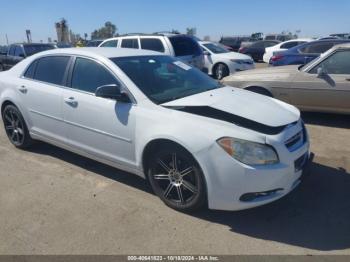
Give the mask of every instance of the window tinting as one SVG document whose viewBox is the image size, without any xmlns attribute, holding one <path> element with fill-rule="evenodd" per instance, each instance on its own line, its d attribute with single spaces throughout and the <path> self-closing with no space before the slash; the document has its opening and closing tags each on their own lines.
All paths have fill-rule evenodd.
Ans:
<svg viewBox="0 0 350 262">
<path fill-rule="evenodd" d="M 9 52 L 9 55 L 14 56 L 15 52 L 16 45 L 15 47 L 15 45 L 11 45 Z"/>
<path fill-rule="evenodd" d="M 26 71 L 24 75 L 27 78 L 33 78 L 34 76 L 35 71 L 38 60 L 35 60 L 35 61 L 31 63 L 31 64 Z"/>
<path fill-rule="evenodd" d="M 133 48 L 138 49 L 138 40 L 137 38 L 134 38 L 130 39 L 123 39 L 121 45 L 122 48 Z"/>
<path fill-rule="evenodd" d="M 16 46 L 15 50 L 15 54 L 13 55 L 20 57 L 18 56 L 23 56 L 24 58 L 24 53 L 22 47 L 20 46 Z"/>
<path fill-rule="evenodd" d="M 24 46 L 24 50 L 27 56 L 31 56 L 32 55 L 43 51 L 50 50 L 55 48 L 54 45 L 48 44 L 27 44 L 25 45 Z"/>
<path fill-rule="evenodd" d="M 118 43 L 118 40 L 111 40 L 109 41 L 108 41 L 102 44 L 101 47 L 117 47 Z"/>
<path fill-rule="evenodd" d="M 154 38 L 142 38 L 140 39 L 141 43 L 141 48 L 143 49 L 156 51 L 161 52 L 165 52 L 164 47 L 160 39 Z"/>
<path fill-rule="evenodd" d="M 97 88 L 104 85 L 115 84 L 119 85 L 117 81 L 109 71 L 100 64 L 89 59 L 81 58 L 77 58 L 75 64 L 73 72 L 71 86 L 72 88 L 88 92 L 95 93 Z"/>
<path fill-rule="evenodd" d="M 321 67 L 329 74 L 349 74 L 350 76 L 350 51 L 338 51 L 313 68 L 309 73 L 313 74 L 317 74 L 317 69 Z"/>
<path fill-rule="evenodd" d="M 283 49 L 289 49 L 293 47 L 298 45 L 298 44 L 303 42 L 291 41 L 293 42 L 289 42 L 282 45 L 281 46 L 280 48 Z"/>
<path fill-rule="evenodd" d="M 328 42 L 324 43 L 314 43 L 307 45 L 299 50 L 303 53 L 308 53 L 313 54 L 311 53 L 316 53 L 318 54 L 323 53 L 330 49 L 332 46 L 333 48 L 333 43 L 332 42 Z"/>
<path fill-rule="evenodd" d="M 63 79 L 68 62 L 70 58 L 71 57 L 65 56 L 48 56 L 50 57 L 46 57 L 39 59 L 35 72 L 34 79 L 41 81 L 50 83 L 58 85 L 62 85 L 63 83 Z"/>
<path fill-rule="evenodd" d="M 192 38 L 183 36 L 176 36 L 174 37 L 169 37 L 169 39 L 174 49 L 175 55 L 176 56 L 183 56 L 196 55 L 200 55 L 202 52 L 198 44 Z"/>
</svg>

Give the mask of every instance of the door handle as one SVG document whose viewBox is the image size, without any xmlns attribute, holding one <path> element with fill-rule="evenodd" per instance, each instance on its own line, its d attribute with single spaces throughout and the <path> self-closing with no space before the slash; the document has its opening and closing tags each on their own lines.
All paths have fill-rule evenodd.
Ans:
<svg viewBox="0 0 350 262">
<path fill-rule="evenodd" d="M 349 81 L 350 81 L 350 78 L 347 78 L 344 80 Z"/>
<path fill-rule="evenodd" d="M 26 94 L 28 90 L 27 89 L 23 84 L 22 87 L 21 85 L 18 89 L 21 93 Z"/>
<path fill-rule="evenodd" d="M 64 99 L 65 103 L 71 106 L 75 107 L 79 104 L 78 103 L 75 99 L 74 97 L 68 97 L 70 98 L 66 98 Z"/>
</svg>

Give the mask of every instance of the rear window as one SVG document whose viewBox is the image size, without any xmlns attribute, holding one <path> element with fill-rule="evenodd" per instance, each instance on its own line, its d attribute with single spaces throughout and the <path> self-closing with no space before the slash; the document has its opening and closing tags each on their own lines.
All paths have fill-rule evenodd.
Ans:
<svg viewBox="0 0 350 262">
<path fill-rule="evenodd" d="M 165 50 L 163 45 L 160 39 L 154 38 L 142 38 L 140 39 L 141 45 L 141 49 L 151 50 L 159 52 L 164 52 Z"/>
<path fill-rule="evenodd" d="M 139 48 L 138 44 L 138 40 L 137 38 L 134 38 L 130 39 L 123 39 L 121 45 L 122 48 L 133 48 L 137 49 Z"/>
<path fill-rule="evenodd" d="M 54 49 L 54 46 L 52 45 L 24 45 L 24 49 L 27 56 L 28 56 L 44 51 Z"/>
<path fill-rule="evenodd" d="M 37 63 L 36 70 L 35 69 L 34 79 L 41 81 L 58 85 L 62 85 L 63 84 L 63 80 L 67 65 L 70 58 L 71 57 L 65 56 L 48 56 L 50 57 L 45 57 L 40 59 Z"/>
<path fill-rule="evenodd" d="M 169 37 L 169 39 L 173 47 L 175 54 L 175 56 L 184 56 L 195 55 L 199 55 L 202 53 L 201 49 L 197 43 L 196 41 L 189 37 L 181 36 L 176 36 L 174 37 Z"/>
</svg>

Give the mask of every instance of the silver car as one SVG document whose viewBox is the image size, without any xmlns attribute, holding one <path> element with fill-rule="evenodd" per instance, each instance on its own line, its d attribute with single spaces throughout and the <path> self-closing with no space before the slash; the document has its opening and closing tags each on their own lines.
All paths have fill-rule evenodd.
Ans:
<svg viewBox="0 0 350 262">
<path fill-rule="evenodd" d="M 270 68 L 259 69 L 236 73 L 223 79 L 223 83 L 232 86 L 246 89 L 255 92 L 276 98 L 294 105 L 300 109 L 306 111 L 311 111 L 328 112 L 350 114 L 350 44 L 342 44 L 334 47 L 319 57 L 308 64 L 303 66 L 294 65 Z"/>
</svg>

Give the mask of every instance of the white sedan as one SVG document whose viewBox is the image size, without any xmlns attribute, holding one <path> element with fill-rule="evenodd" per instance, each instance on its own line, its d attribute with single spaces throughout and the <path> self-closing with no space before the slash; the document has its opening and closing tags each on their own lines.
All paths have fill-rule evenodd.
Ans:
<svg viewBox="0 0 350 262">
<path fill-rule="evenodd" d="M 59 49 L 40 53 L 24 60 L 8 71 L 0 73 L 0 101 L 2 118 L 9 141 L 18 148 L 29 147 L 35 139 L 44 141 L 140 176 L 148 180 L 156 194 L 170 207 L 180 210 L 192 210 L 208 205 L 210 209 L 233 210 L 246 209 L 272 202 L 287 194 L 298 185 L 303 168 L 308 159 L 309 145 L 308 137 L 298 109 L 280 101 L 244 90 L 223 86 L 205 74 L 174 58 L 151 51 L 128 49 L 95 48 Z"/>
<path fill-rule="evenodd" d="M 227 50 L 225 47 L 218 43 L 206 41 L 199 41 L 200 45 L 204 51 L 205 59 L 205 66 L 208 70 L 208 74 L 219 80 L 225 77 L 238 71 L 242 71 L 256 68 L 253 60 L 250 56 Z"/>
<path fill-rule="evenodd" d="M 294 39 L 286 41 L 265 49 L 265 52 L 263 56 L 263 60 L 265 63 L 269 63 L 271 58 L 274 54 L 276 52 L 287 50 L 298 45 L 308 42 L 314 41 L 314 39 L 308 38 L 302 38 L 298 39 Z"/>
</svg>

